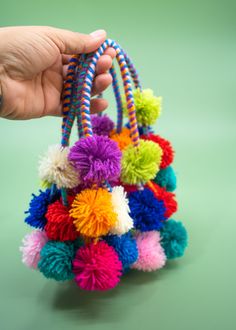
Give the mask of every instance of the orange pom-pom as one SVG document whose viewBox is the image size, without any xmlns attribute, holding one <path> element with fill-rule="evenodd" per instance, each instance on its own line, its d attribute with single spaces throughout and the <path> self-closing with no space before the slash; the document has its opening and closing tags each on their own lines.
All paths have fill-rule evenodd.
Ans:
<svg viewBox="0 0 236 330">
<path fill-rule="evenodd" d="M 87 237 L 91 237 L 96 238 L 107 234 L 109 231 L 115 224 L 117 220 L 117 214 L 113 211 L 112 199 L 111 194 L 106 190 L 102 188 L 96 189 L 87 189 L 76 195 L 71 207 L 70 214 L 74 219 L 74 224 L 78 232 L 83 235 Z"/>
<path fill-rule="evenodd" d="M 113 141 L 117 142 L 119 149 L 122 150 L 127 146 L 132 143 L 132 141 L 130 135 L 130 130 L 128 128 L 124 127 L 120 133 L 118 133 L 114 130 L 111 132 L 110 137 Z"/>
</svg>

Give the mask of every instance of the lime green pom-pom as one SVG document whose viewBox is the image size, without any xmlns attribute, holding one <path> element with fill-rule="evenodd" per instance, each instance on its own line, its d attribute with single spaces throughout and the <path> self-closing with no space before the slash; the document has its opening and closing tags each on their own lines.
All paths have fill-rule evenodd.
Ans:
<svg viewBox="0 0 236 330">
<path fill-rule="evenodd" d="M 148 126 L 154 124 L 156 120 L 157 120 L 161 113 L 162 98 L 154 96 L 153 91 L 150 89 L 145 89 L 141 92 L 140 89 L 135 89 L 133 92 L 136 111 L 137 120 L 140 125 L 144 126 Z M 122 101 L 122 105 L 124 113 L 127 117 L 128 111 L 125 97 L 123 95 Z"/>
<path fill-rule="evenodd" d="M 122 165 L 121 178 L 122 182 L 128 184 L 137 184 L 144 183 L 154 178 L 159 170 L 159 164 L 160 166 L 163 151 L 158 144 L 152 141 L 144 140 L 140 140 L 140 144 L 137 148 L 132 145 L 128 145 L 123 151 L 122 159 L 121 164 Z"/>
</svg>

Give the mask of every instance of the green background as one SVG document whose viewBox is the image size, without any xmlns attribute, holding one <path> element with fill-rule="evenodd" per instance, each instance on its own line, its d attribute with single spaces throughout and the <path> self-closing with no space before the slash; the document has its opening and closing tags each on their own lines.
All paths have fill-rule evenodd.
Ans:
<svg viewBox="0 0 236 330">
<path fill-rule="evenodd" d="M 172 141 L 176 150 L 175 167 L 178 177 L 178 191 L 179 210 L 175 217 L 185 223 L 190 235 L 189 249 L 183 259 L 169 263 L 167 267 L 158 273 L 146 274 L 133 272 L 127 275 L 115 290 L 105 293 L 92 293 L 82 292 L 73 285 L 56 283 L 45 279 L 40 274 L 26 268 L 21 262 L 19 247 L 22 238 L 29 230 L 23 221 L 31 192 L 38 190 L 37 164 L 39 155 L 46 150 L 49 144 L 57 143 L 60 138 L 60 119 L 54 117 L 22 122 L 0 120 L 0 149 L 1 153 L 0 174 L 1 219 L 0 242 L 1 265 L 0 278 L 0 326 L 1 330 L 82 329 L 132 329 L 231 330 L 236 329 L 235 305 L 236 301 L 236 286 L 235 282 L 236 262 L 235 162 L 236 122 L 236 37 L 236 1 L 201 0 L 195 1 L 89 1 L 31 1 L 1 0 L 1 25 L 53 25 L 87 33 L 100 28 L 106 29 L 110 38 L 117 40 L 128 52 L 136 64 L 145 87 L 149 87 L 164 98 L 163 114 L 156 127 L 161 134 Z M 110 113 L 115 113 L 112 95 L 107 93 L 111 104 Z"/>
</svg>

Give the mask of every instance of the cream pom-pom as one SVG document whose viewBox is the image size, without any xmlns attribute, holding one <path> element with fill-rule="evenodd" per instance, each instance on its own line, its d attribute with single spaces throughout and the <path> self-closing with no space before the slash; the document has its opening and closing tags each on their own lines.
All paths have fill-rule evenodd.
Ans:
<svg viewBox="0 0 236 330">
<path fill-rule="evenodd" d="M 79 185 L 79 177 L 78 173 L 68 159 L 69 147 L 62 147 L 60 144 L 56 145 L 49 146 L 48 150 L 44 157 L 41 158 L 39 166 L 39 175 L 41 180 L 50 184 L 55 183 L 59 189 L 63 187 L 64 188 L 73 188 Z"/>
<path fill-rule="evenodd" d="M 126 195 L 127 194 L 122 186 L 116 186 L 112 188 L 112 203 L 118 219 L 115 225 L 110 231 L 113 234 L 120 235 L 124 234 L 133 228 L 133 221 L 129 214 L 130 211 L 128 203 L 128 199 Z"/>
</svg>

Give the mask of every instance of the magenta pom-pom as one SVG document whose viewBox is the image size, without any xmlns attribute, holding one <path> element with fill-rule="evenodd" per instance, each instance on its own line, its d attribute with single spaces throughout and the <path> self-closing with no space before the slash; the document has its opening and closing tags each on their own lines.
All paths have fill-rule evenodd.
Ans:
<svg viewBox="0 0 236 330">
<path fill-rule="evenodd" d="M 114 128 L 114 122 L 106 115 L 98 115 L 96 114 L 91 116 L 92 127 L 93 131 L 94 134 L 99 135 L 109 136 L 111 132 Z"/>
<path fill-rule="evenodd" d="M 119 283 L 122 272 L 122 264 L 114 248 L 110 246 L 104 241 L 101 241 L 96 244 L 92 243 L 86 246 L 80 248 L 77 252 L 75 258 L 73 262 L 73 272 L 75 275 L 75 281 L 79 287 L 85 290 L 98 290 L 100 291 L 109 290 L 115 287 Z"/>
<path fill-rule="evenodd" d="M 81 180 L 85 182 L 97 183 L 101 183 L 105 180 L 111 181 L 115 181 L 119 177 L 121 169 L 121 152 L 118 147 L 117 143 L 113 141 L 106 136 L 101 136 L 95 135 L 91 137 L 83 138 L 76 142 L 74 146 L 70 150 L 69 159 L 79 171 Z"/>
<path fill-rule="evenodd" d="M 138 270 L 146 271 L 148 272 L 157 270 L 161 268 L 165 265 L 166 261 L 166 257 L 163 249 L 160 243 L 160 236 L 159 232 L 155 231 L 151 231 L 147 232 L 140 232 L 136 234 L 136 239 L 138 250 L 138 260 L 131 267 Z"/>
</svg>

